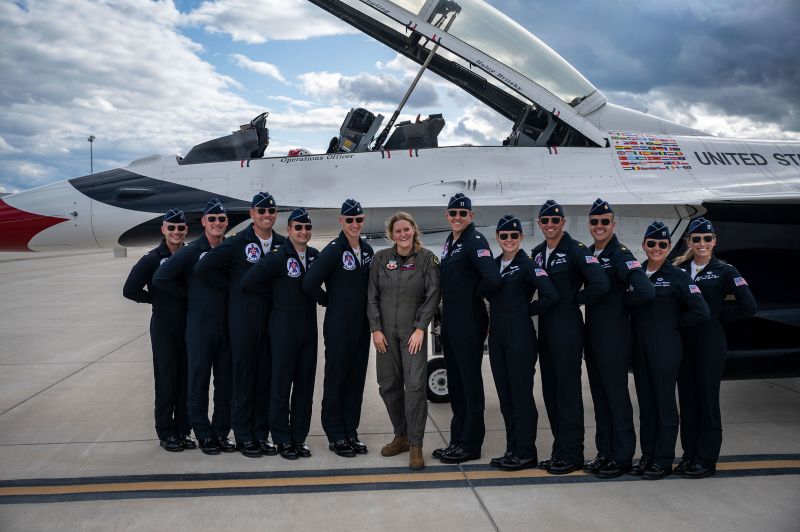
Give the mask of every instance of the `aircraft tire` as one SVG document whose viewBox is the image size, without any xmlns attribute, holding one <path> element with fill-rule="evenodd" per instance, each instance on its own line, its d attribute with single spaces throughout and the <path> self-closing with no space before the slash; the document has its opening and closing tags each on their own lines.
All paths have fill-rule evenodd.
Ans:
<svg viewBox="0 0 800 532">
<path fill-rule="evenodd" d="M 426 391 L 427 399 L 432 403 L 446 403 L 450 401 L 449 394 L 447 376 L 447 370 L 443 357 L 432 357 L 427 364 L 427 376 Z"/>
</svg>

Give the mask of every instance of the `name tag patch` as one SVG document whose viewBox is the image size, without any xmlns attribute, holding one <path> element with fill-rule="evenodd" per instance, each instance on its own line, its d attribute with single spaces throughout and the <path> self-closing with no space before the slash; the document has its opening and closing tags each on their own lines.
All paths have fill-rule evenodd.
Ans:
<svg viewBox="0 0 800 532">
<path fill-rule="evenodd" d="M 401 271 L 408 271 L 415 270 L 415 263 L 405 263 L 407 264 L 403 264 L 400 268 Z"/>
</svg>

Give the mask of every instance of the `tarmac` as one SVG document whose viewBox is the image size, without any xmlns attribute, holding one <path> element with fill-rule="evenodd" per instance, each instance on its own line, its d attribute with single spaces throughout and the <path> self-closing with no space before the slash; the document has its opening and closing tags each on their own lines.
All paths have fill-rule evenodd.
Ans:
<svg viewBox="0 0 800 532">
<path fill-rule="evenodd" d="M 360 434 L 370 453 L 347 459 L 330 453 L 319 419 L 325 354 L 321 337 L 310 444 L 314 456 L 293 462 L 277 457 L 246 458 L 237 453 L 206 457 L 198 450 L 167 454 L 159 446 L 153 428 L 153 380 L 148 328 L 150 307 L 125 300 L 120 291 L 129 270 L 145 250 L 131 248 L 127 258 L 114 258 L 110 250 L 62 255 L 0 253 L 0 517 L 0 530 L 217 530 L 248 526 L 261 529 L 347 531 L 373 530 L 500 531 L 530 530 L 675 531 L 800 531 L 800 379 L 728 381 L 721 386 L 724 432 L 722 456 L 716 477 L 693 481 L 671 476 L 658 482 L 628 476 L 606 482 L 580 472 L 557 478 L 537 469 L 505 474 L 487 466 L 490 458 L 505 450 L 505 434 L 488 360 L 484 364 L 487 434 L 482 460 L 449 467 L 431 458 L 430 451 L 448 442 L 449 404 L 430 404 L 424 448 L 427 468 L 416 473 L 407 469 L 408 454 L 384 459 L 379 448 L 392 439 L 392 428 L 377 390 L 372 352 L 365 392 Z M 546 457 L 552 442 L 537 375 L 535 391 L 540 414 L 537 438 L 539 456 Z M 592 402 L 584 371 L 586 459 L 595 457 Z"/>
</svg>

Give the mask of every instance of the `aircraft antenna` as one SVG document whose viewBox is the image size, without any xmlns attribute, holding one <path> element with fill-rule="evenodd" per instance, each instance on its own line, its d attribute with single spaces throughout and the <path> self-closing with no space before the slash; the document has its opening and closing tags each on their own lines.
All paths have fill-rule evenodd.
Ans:
<svg viewBox="0 0 800 532">
<path fill-rule="evenodd" d="M 436 41 L 430 52 L 413 81 L 407 90 L 398 107 L 376 140 L 372 149 L 373 151 L 380 150 L 394 124 L 411 94 L 435 55 L 439 47 L 439 43 Z M 456 3 L 451 3 L 459 9 L 450 11 L 451 15 L 443 32 L 447 33 L 460 10 Z M 444 13 L 439 21 L 439 24 L 444 21 Z"/>
</svg>

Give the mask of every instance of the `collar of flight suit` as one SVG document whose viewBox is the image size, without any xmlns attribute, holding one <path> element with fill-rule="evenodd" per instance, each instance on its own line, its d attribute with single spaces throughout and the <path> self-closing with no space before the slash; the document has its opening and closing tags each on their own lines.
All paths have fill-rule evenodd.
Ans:
<svg viewBox="0 0 800 532">
<path fill-rule="evenodd" d="M 600 257 L 607 257 L 613 254 L 617 249 L 620 245 L 619 241 L 616 234 L 614 233 L 608 243 L 605 247 L 601 252 Z M 597 250 L 594 243 L 588 249 L 593 253 Z"/>
<path fill-rule="evenodd" d="M 509 264 L 509 266 L 523 261 L 528 258 L 527 253 L 520 247 L 512 260 Z M 500 266 L 502 259 L 502 252 L 494 259 L 498 267 Z"/>
<path fill-rule="evenodd" d="M 476 231 L 474 222 L 470 222 L 470 223 L 464 230 L 459 238 L 456 242 L 465 242 L 467 237 L 472 235 L 472 233 Z M 448 236 L 446 241 L 448 244 L 448 254 L 454 242 L 454 236 L 452 230 Z"/>
</svg>

